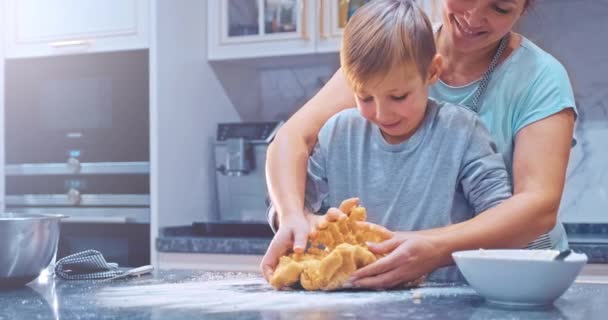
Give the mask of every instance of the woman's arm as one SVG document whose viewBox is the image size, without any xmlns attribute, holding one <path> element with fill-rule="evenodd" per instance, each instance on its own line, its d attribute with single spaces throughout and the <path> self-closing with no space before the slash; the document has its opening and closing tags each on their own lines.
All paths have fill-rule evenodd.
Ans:
<svg viewBox="0 0 608 320">
<path fill-rule="evenodd" d="M 520 248 L 553 228 L 557 220 L 557 213 L 562 195 L 570 152 L 574 125 L 574 112 L 569 108 L 558 113 L 529 125 L 520 130 L 516 136 L 513 164 L 514 195 L 500 204 L 467 221 L 441 228 L 426 231 L 396 234 L 394 238 L 369 247 L 376 253 L 389 254 L 375 263 L 356 272 L 353 279 L 355 286 L 374 288 L 387 288 L 399 283 L 415 280 L 439 267 L 453 264 L 451 253 L 456 251 L 483 248 Z"/>
<path fill-rule="evenodd" d="M 550 231 L 555 225 L 565 181 L 572 140 L 575 119 L 573 109 L 565 109 L 560 112 L 521 129 L 516 136 L 513 160 L 513 174 L 514 196 L 493 208 L 468 221 L 448 227 L 444 235 L 437 234 L 449 253 L 445 260 L 446 264 L 451 263 L 451 252 L 463 249 L 507 247 L 523 247 L 539 236 Z"/>
</svg>

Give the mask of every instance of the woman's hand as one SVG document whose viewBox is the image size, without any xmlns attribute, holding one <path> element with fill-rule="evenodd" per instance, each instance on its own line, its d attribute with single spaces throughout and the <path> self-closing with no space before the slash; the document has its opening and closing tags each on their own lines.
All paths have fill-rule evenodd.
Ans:
<svg viewBox="0 0 608 320">
<path fill-rule="evenodd" d="M 395 232 L 392 238 L 383 242 L 375 244 L 368 244 L 369 249 L 376 254 L 387 254 L 386 256 L 367 266 L 356 271 L 353 275 L 348 286 L 352 285 L 354 287 L 376 289 L 385 289 L 394 287 L 404 283 L 417 280 L 441 266 L 441 259 L 442 253 L 439 246 L 432 241 L 433 237 L 417 235 L 415 232 Z"/>
</svg>

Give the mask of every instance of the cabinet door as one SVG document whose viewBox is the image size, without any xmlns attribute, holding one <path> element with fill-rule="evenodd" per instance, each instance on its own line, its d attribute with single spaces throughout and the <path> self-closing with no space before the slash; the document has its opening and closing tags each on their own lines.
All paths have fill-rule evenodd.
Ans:
<svg viewBox="0 0 608 320">
<path fill-rule="evenodd" d="M 371 0 L 318 0 L 318 33 L 317 52 L 338 52 L 340 48 L 340 44 L 342 36 L 343 30 L 350 16 L 360 7 Z"/>
<path fill-rule="evenodd" d="M 208 56 L 209 60 L 262 57 L 312 53 L 315 49 L 314 29 L 310 19 L 314 19 L 314 0 L 216 0 L 208 2 Z"/>
<path fill-rule="evenodd" d="M 339 51 L 343 30 L 349 18 L 353 15 L 355 11 L 371 0 L 318 0 L 317 12 L 318 20 L 318 29 L 317 52 L 335 52 Z M 434 26 L 440 22 L 440 18 L 441 0 L 415 0 L 429 16 Z"/>
<path fill-rule="evenodd" d="M 7 0 L 5 13 L 6 29 L 6 57 L 18 57 L 41 56 L 70 53 L 110 51 L 144 48 L 148 47 L 149 21 L 149 0 L 56 0 L 52 1 L 30 0 Z"/>
</svg>

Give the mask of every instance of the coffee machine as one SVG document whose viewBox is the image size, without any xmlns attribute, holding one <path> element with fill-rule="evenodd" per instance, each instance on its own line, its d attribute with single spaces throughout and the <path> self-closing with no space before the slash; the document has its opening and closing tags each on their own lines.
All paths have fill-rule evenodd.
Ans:
<svg viewBox="0 0 608 320">
<path fill-rule="evenodd" d="M 265 163 L 268 146 L 276 134 L 283 122 L 244 122 L 240 123 L 218 123 L 215 145 L 216 182 L 219 207 L 219 223 L 256 223 L 267 224 L 266 211 L 268 204 L 268 199 L 265 175 Z"/>
</svg>

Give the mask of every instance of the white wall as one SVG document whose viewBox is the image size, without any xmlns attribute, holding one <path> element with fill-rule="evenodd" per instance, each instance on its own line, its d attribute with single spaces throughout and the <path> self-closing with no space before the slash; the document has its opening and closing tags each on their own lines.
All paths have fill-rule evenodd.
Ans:
<svg viewBox="0 0 608 320">
<path fill-rule="evenodd" d="M 4 100 L 5 102 L 4 95 L 4 46 L 5 40 L 4 26 L 3 19 L 4 21 L 5 0 L 0 0 L 0 212 L 4 211 L 5 178 L 4 173 L 5 154 L 4 149 Z"/>
<path fill-rule="evenodd" d="M 239 117 L 207 62 L 206 54 L 207 30 L 205 1 L 193 0 L 165 1 L 156 0 L 154 8 L 151 58 L 152 70 L 152 139 L 152 165 L 153 221 L 158 214 L 157 226 L 161 227 L 190 224 L 194 221 L 202 221 L 215 214 L 216 210 L 215 175 L 212 144 L 218 122 L 239 121 Z M 153 234 L 157 231 L 153 225 Z"/>
</svg>

